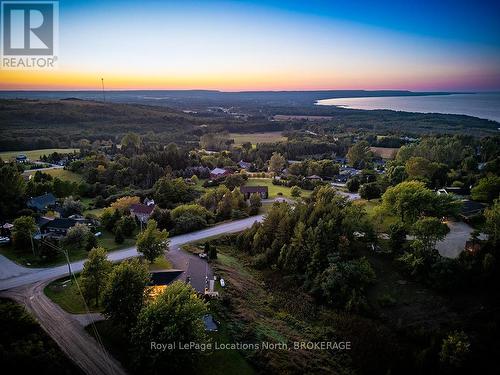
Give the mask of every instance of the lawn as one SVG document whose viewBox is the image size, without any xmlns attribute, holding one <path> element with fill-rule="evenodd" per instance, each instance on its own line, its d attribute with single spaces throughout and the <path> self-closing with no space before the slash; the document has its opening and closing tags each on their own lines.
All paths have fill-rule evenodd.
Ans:
<svg viewBox="0 0 500 375">
<path fill-rule="evenodd" d="M 97 307 L 93 301 L 86 305 L 83 297 L 80 293 L 78 286 L 80 282 L 80 275 L 76 275 L 76 279 L 67 277 L 56 280 L 52 282 L 45 287 L 44 292 L 52 301 L 68 312 L 74 314 L 81 314 L 89 312 L 98 312 L 102 311 L 101 306 Z"/>
<path fill-rule="evenodd" d="M 43 260 L 32 252 L 31 248 L 21 249 L 16 249 L 11 245 L 0 247 L 0 254 L 21 265 L 28 267 L 50 267 L 60 265 L 66 263 L 66 257 L 61 253 L 54 258 L 49 260 Z M 83 249 L 81 250 L 71 250 L 69 253 L 70 261 L 77 261 L 86 258 L 89 252 Z"/>
<path fill-rule="evenodd" d="M 66 258 L 62 253 L 53 259 L 48 260 L 43 260 L 38 257 L 38 255 L 34 255 L 31 248 L 21 249 L 15 249 L 12 245 L 0 246 L 0 254 L 5 256 L 11 260 L 24 266 L 31 267 L 50 267 L 60 265 L 66 263 Z M 104 247 L 108 252 L 122 249 L 134 246 L 136 242 L 134 233 L 133 238 L 126 238 L 123 244 L 114 243 L 114 234 L 102 229 L 102 236 L 98 238 L 98 245 Z M 83 249 L 73 249 L 69 251 L 69 257 L 71 262 L 77 261 L 87 258 L 88 252 Z"/>
<path fill-rule="evenodd" d="M 152 271 L 156 271 L 163 270 L 172 269 L 172 265 L 170 261 L 164 256 L 159 256 L 161 257 L 156 258 L 154 262 L 151 264 L 149 264 L 149 270 Z"/>
<path fill-rule="evenodd" d="M 284 141 L 288 139 L 280 132 L 266 132 L 262 133 L 230 133 L 229 136 L 230 138 L 234 139 L 235 144 L 239 145 L 244 143 L 249 142 L 253 145 L 260 143 L 270 143 Z"/>
<path fill-rule="evenodd" d="M 114 234 L 105 230 L 101 230 L 102 235 L 98 239 L 98 244 L 103 247 L 109 252 L 134 246 L 136 242 L 135 235 L 131 238 L 126 238 L 122 244 L 117 244 L 114 240 Z"/>
<path fill-rule="evenodd" d="M 268 186 L 269 198 L 272 199 L 281 196 L 277 193 L 282 193 L 281 197 L 282 196 L 289 198 L 291 198 L 291 188 L 284 186 L 276 185 L 272 184 L 272 178 L 249 178 L 245 186 Z M 307 196 L 311 194 L 312 191 L 302 190 L 302 196 Z"/>
<path fill-rule="evenodd" d="M 41 156 L 51 154 L 55 152 L 62 153 L 60 154 L 77 152 L 79 150 L 74 148 L 70 148 L 60 149 L 54 148 L 52 149 L 43 149 L 24 151 L 12 151 L 0 152 L 0 158 L 7 160 L 14 158 L 19 154 L 23 154 L 27 156 L 31 160 L 39 160 Z"/>
<path fill-rule="evenodd" d="M 380 207 L 381 202 L 380 199 L 374 199 L 369 201 L 362 199 L 357 200 L 353 203 L 363 207 L 367 213 L 370 220 L 374 225 L 377 232 L 382 233 L 388 233 L 390 225 L 398 221 L 398 217 L 385 213 L 380 213 L 378 207 Z"/>
<path fill-rule="evenodd" d="M 55 178 L 56 177 L 57 177 L 62 180 L 67 180 L 67 181 L 79 183 L 83 181 L 83 177 L 80 175 L 74 172 L 60 168 L 61 169 L 52 169 L 42 170 L 42 172 L 50 175 Z M 28 171 L 24 174 L 30 175 L 34 175 L 37 171 Z"/>
</svg>

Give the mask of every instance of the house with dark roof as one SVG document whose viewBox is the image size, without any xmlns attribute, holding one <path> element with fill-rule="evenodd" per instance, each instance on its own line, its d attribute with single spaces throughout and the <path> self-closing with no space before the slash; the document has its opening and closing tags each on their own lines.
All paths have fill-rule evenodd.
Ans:
<svg viewBox="0 0 500 375">
<path fill-rule="evenodd" d="M 238 163 L 238 166 L 242 169 L 243 169 L 247 170 L 251 168 L 252 164 L 253 163 L 246 162 L 242 160 L 241 159 Z"/>
<path fill-rule="evenodd" d="M 140 222 L 145 223 L 148 221 L 155 207 L 154 203 L 152 204 L 144 204 L 138 203 L 140 204 L 132 204 L 130 207 L 130 211 L 131 215 L 137 218 Z"/>
<path fill-rule="evenodd" d="M 184 271 L 178 270 L 157 270 L 159 271 L 154 271 L 150 273 L 150 280 L 146 289 L 148 294 L 152 298 L 154 298 L 164 291 L 168 285 L 175 281 Z"/>
<path fill-rule="evenodd" d="M 28 161 L 29 161 L 29 160 L 25 154 L 20 154 L 16 156 L 16 162 L 20 163 L 24 163 Z"/>
<path fill-rule="evenodd" d="M 210 171 L 210 179 L 215 180 L 229 175 L 232 174 L 232 171 L 222 168 L 214 168 L 214 169 Z"/>
<path fill-rule="evenodd" d="M 241 193 L 244 195 L 244 199 L 249 199 L 249 198 L 251 194 L 255 193 L 259 194 L 262 199 L 267 199 L 268 197 L 268 187 L 266 186 L 241 186 L 240 189 Z"/>
<path fill-rule="evenodd" d="M 52 193 L 48 193 L 43 195 L 35 197 L 30 198 L 27 202 L 27 207 L 32 209 L 36 211 L 43 211 L 54 207 L 56 203 L 56 199 L 54 195 Z"/>
<path fill-rule="evenodd" d="M 62 237 L 66 236 L 69 229 L 73 227 L 78 223 L 76 220 L 68 218 L 56 218 L 56 219 L 48 221 L 40 225 L 40 229 L 43 236 L 47 236 Z"/>
</svg>

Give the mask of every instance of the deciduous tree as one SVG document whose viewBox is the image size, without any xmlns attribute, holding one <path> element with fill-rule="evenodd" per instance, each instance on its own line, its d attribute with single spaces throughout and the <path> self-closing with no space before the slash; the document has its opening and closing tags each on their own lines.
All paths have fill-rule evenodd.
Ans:
<svg viewBox="0 0 500 375">
<path fill-rule="evenodd" d="M 107 258 L 107 253 L 105 249 L 100 247 L 91 250 L 83 268 L 80 278 L 84 296 L 89 301 L 94 298 L 96 306 L 99 306 L 99 299 L 106 283 L 111 269 L 111 263 Z"/>
<path fill-rule="evenodd" d="M 269 162 L 270 170 L 275 173 L 280 173 L 286 165 L 286 161 L 284 157 L 280 153 L 276 152 L 274 152 L 271 157 Z"/>
<path fill-rule="evenodd" d="M 14 244 L 17 248 L 21 248 L 26 247 L 31 245 L 32 237 L 36 231 L 36 224 L 34 218 L 30 216 L 22 216 L 13 221 L 14 227 L 12 233 L 13 240 Z"/>
<path fill-rule="evenodd" d="M 139 262 L 138 259 L 134 259 L 125 261 L 115 266 L 112 270 L 109 276 L 109 280 L 103 294 L 103 300 L 104 314 L 115 322 L 115 324 L 122 325 L 126 328 L 132 328 L 135 324 L 139 313 L 144 305 L 145 297 L 145 288 L 150 279 L 149 271 L 147 266 Z"/>
<path fill-rule="evenodd" d="M 179 343 L 186 344 L 193 343 L 204 344 L 207 339 L 202 318 L 207 311 L 206 304 L 197 296 L 196 292 L 191 286 L 181 282 L 174 282 L 152 301 L 143 308 L 138 317 L 137 323 L 132 333 L 132 338 L 135 348 L 133 352 L 136 358 L 137 367 L 143 371 L 156 373 L 178 371 L 199 355 L 201 349 L 193 348 L 182 350 L 167 348 L 163 350 L 151 350 L 151 343 Z"/>
<path fill-rule="evenodd" d="M 139 234 L 137 242 L 137 251 L 143 254 L 146 259 L 151 263 L 158 257 L 168 250 L 168 239 L 169 233 L 165 230 L 158 230 L 156 221 L 152 220 L 149 220 L 146 228 L 143 232 Z"/>
</svg>

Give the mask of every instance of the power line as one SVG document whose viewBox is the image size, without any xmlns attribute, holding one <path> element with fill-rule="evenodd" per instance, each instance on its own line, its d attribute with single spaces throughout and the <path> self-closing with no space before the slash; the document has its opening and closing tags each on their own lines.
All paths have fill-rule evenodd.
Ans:
<svg viewBox="0 0 500 375">
<path fill-rule="evenodd" d="M 90 310 L 84 296 L 76 276 L 71 271 L 71 265 L 68 252 L 61 247 L 55 245 L 48 241 L 44 241 L 42 237 L 41 243 L 45 244 L 45 245 L 62 252 L 65 256 L 68 264 L 70 281 L 72 277 L 73 278 L 77 287 L 78 292 L 82 300 L 87 314 L 91 314 Z M 95 335 L 96 340 L 104 356 L 106 365 L 109 365 L 110 373 L 114 373 L 114 369 L 111 358 L 105 348 L 104 344 L 95 324 L 91 317 L 90 324 Z"/>
</svg>

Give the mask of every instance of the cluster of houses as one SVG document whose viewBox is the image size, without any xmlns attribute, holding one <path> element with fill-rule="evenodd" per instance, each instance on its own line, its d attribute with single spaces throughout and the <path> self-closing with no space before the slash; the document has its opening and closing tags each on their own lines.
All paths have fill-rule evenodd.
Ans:
<svg viewBox="0 0 500 375">
<path fill-rule="evenodd" d="M 46 237 L 61 238 L 67 235 L 69 229 L 78 224 L 88 225 L 90 227 L 95 227 L 99 225 L 98 221 L 94 219 L 89 219 L 79 215 L 72 215 L 68 217 L 62 217 L 62 208 L 55 196 L 51 193 L 47 193 L 42 195 L 30 198 L 27 202 L 27 207 L 40 215 L 36 217 L 37 232 L 32 234 L 35 239 L 41 239 Z M 130 214 L 136 218 L 140 223 L 146 223 L 149 219 L 155 207 L 154 200 L 146 198 L 143 203 L 133 204 L 130 208 Z M 1 229 L 2 237 L 9 238 L 14 224 L 8 223 L 4 223 Z M 51 211 L 57 214 L 52 217 L 46 214 Z"/>
<path fill-rule="evenodd" d="M 94 226 L 98 224 L 95 220 L 87 219 L 80 215 L 72 215 L 68 217 L 55 217 L 43 216 L 47 211 L 52 211 L 57 213 L 61 216 L 61 207 L 56 198 L 52 193 L 47 193 L 40 196 L 30 198 L 27 202 L 27 207 L 42 215 L 37 217 L 36 222 L 39 230 L 35 237 L 39 239 L 41 238 L 48 237 L 61 238 L 67 235 L 68 230 L 78 224 L 82 224 L 90 226 Z"/>
</svg>

